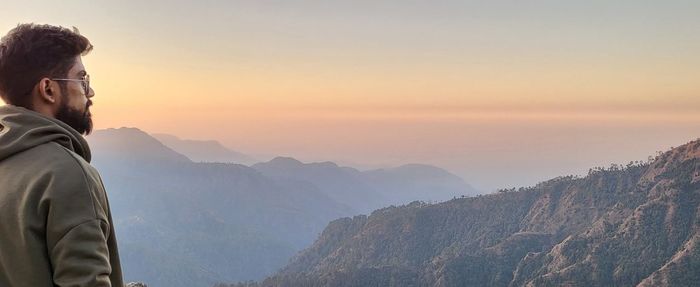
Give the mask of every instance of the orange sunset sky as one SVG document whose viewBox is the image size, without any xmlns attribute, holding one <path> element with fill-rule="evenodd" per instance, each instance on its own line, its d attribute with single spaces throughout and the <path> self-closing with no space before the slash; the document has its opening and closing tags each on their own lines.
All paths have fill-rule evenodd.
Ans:
<svg viewBox="0 0 700 287">
<path fill-rule="evenodd" d="M 590 167 L 644 160 L 655 153 L 700 137 L 700 1 L 407 1 L 141 1 L 15 1 L 1 4 L 0 29 L 4 34 L 18 23 L 33 22 L 76 27 L 96 45 L 94 51 L 83 59 L 96 92 L 93 109 L 97 129 L 127 126 L 154 133 L 170 133 L 186 139 L 216 139 L 232 149 L 266 160 L 275 155 L 293 156 L 303 161 L 332 161 L 364 169 L 408 163 L 427 163 L 446 168 L 485 192 L 495 188 L 531 185 L 554 176 L 585 173 Z"/>
</svg>

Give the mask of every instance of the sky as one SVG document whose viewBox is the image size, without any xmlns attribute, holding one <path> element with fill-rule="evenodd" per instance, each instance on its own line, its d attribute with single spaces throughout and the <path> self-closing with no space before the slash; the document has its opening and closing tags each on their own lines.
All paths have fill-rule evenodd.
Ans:
<svg viewBox="0 0 700 287">
<path fill-rule="evenodd" d="M 528 186 L 559 175 L 584 174 L 589 168 L 637 160 L 700 137 L 700 2 L 694 1 L 311 1 L 90 1 L 4 1 L 0 16 L 0 33 L 5 33 L 19 23 L 32 22 L 77 27 L 96 47 L 83 59 L 96 93 L 92 110 L 97 128 L 136 127 L 151 133 L 167 133 L 190 139 L 216 139 L 232 149 L 266 159 L 274 155 L 291 156 L 304 161 L 332 161 L 365 169 L 411 163 L 428 163 L 448 169 L 483 191 L 504 187 Z"/>
</svg>

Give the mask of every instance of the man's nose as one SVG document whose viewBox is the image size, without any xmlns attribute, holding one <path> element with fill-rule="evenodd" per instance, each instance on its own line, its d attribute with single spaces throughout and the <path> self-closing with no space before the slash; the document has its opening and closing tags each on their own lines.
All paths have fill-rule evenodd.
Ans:
<svg viewBox="0 0 700 287">
<path fill-rule="evenodd" d="M 95 92 L 92 87 L 89 88 L 89 92 L 87 96 L 89 98 L 90 98 L 95 96 Z"/>
</svg>

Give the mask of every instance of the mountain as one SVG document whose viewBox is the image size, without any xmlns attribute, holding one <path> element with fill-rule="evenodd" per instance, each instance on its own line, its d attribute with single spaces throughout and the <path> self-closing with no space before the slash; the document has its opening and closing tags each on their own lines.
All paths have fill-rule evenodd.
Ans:
<svg viewBox="0 0 700 287">
<path fill-rule="evenodd" d="M 247 166 L 235 164 L 193 162 L 142 131 L 132 128 L 95 131 L 88 139 L 93 153 L 93 163 L 101 173 L 110 201 L 126 281 L 144 281 L 150 286 L 210 286 L 216 282 L 261 279 L 283 266 L 295 253 L 312 243 L 329 221 L 352 214 L 348 207 L 337 203 L 309 183 L 272 179 Z"/>
<path fill-rule="evenodd" d="M 150 161 L 180 163 L 191 162 L 189 158 L 179 153 L 168 147 L 148 134 L 136 128 L 124 128 L 114 129 L 96 130 L 92 135 L 87 138 L 94 153 L 101 161 L 120 161 L 127 160 L 131 162 L 135 161 Z"/>
<path fill-rule="evenodd" d="M 584 178 L 569 176 L 556 178 L 531 187 L 468 198 L 460 198 L 437 204 L 414 202 L 405 206 L 384 208 L 366 216 L 339 219 L 330 223 L 313 245 L 299 254 L 280 272 L 260 283 L 246 286 L 696 286 L 700 280 L 700 141 L 695 141 L 663 153 L 650 162 L 592 169 Z"/>
<path fill-rule="evenodd" d="M 250 166 L 268 177 L 279 179 L 292 180 L 311 183 L 316 186 L 331 198 L 337 202 L 342 203 L 352 208 L 355 213 L 368 213 L 373 210 L 384 206 L 385 198 L 371 186 L 366 182 L 361 172 L 351 168 L 340 167 L 336 164 L 331 162 L 309 163 L 303 163 L 295 159 L 287 157 L 277 157 L 267 162 L 260 163 Z"/>
<path fill-rule="evenodd" d="M 199 141 L 201 140 L 189 140 L 181 139 L 176 136 L 167 134 L 151 134 L 151 136 L 172 149 L 186 156 L 193 161 L 200 162 L 211 162 L 234 163 L 249 165 L 258 161 L 253 158 L 244 154 L 225 147 L 217 141 L 211 140 Z"/>
<path fill-rule="evenodd" d="M 479 193 L 461 178 L 443 169 L 433 166 L 421 164 L 408 164 L 393 168 L 371 170 L 363 172 L 364 176 L 371 186 L 372 186 L 386 198 L 390 200 L 385 206 L 406 204 L 416 200 L 423 201 L 445 201 L 456 197 L 477 195 Z"/>
<path fill-rule="evenodd" d="M 393 168 L 362 171 L 348 167 L 341 167 L 332 162 L 304 163 L 289 157 L 276 157 L 270 161 L 256 164 L 251 167 L 272 178 L 295 180 L 311 183 L 336 201 L 351 207 L 357 213 L 369 213 L 376 209 L 388 206 L 405 204 L 415 200 L 442 201 L 465 195 L 475 195 L 477 192 L 460 178 L 442 169 L 428 165 L 412 164 Z"/>
</svg>

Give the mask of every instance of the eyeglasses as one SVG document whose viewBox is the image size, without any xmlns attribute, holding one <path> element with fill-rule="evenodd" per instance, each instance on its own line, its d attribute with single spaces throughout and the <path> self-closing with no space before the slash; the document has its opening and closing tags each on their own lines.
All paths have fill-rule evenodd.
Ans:
<svg viewBox="0 0 700 287">
<path fill-rule="evenodd" d="M 59 81 L 71 81 L 82 82 L 82 84 L 81 84 L 84 90 L 86 96 L 89 95 L 90 91 L 90 79 L 89 75 L 86 74 L 84 78 L 85 79 L 75 79 L 57 78 L 53 78 L 50 80 Z"/>
</svg>

